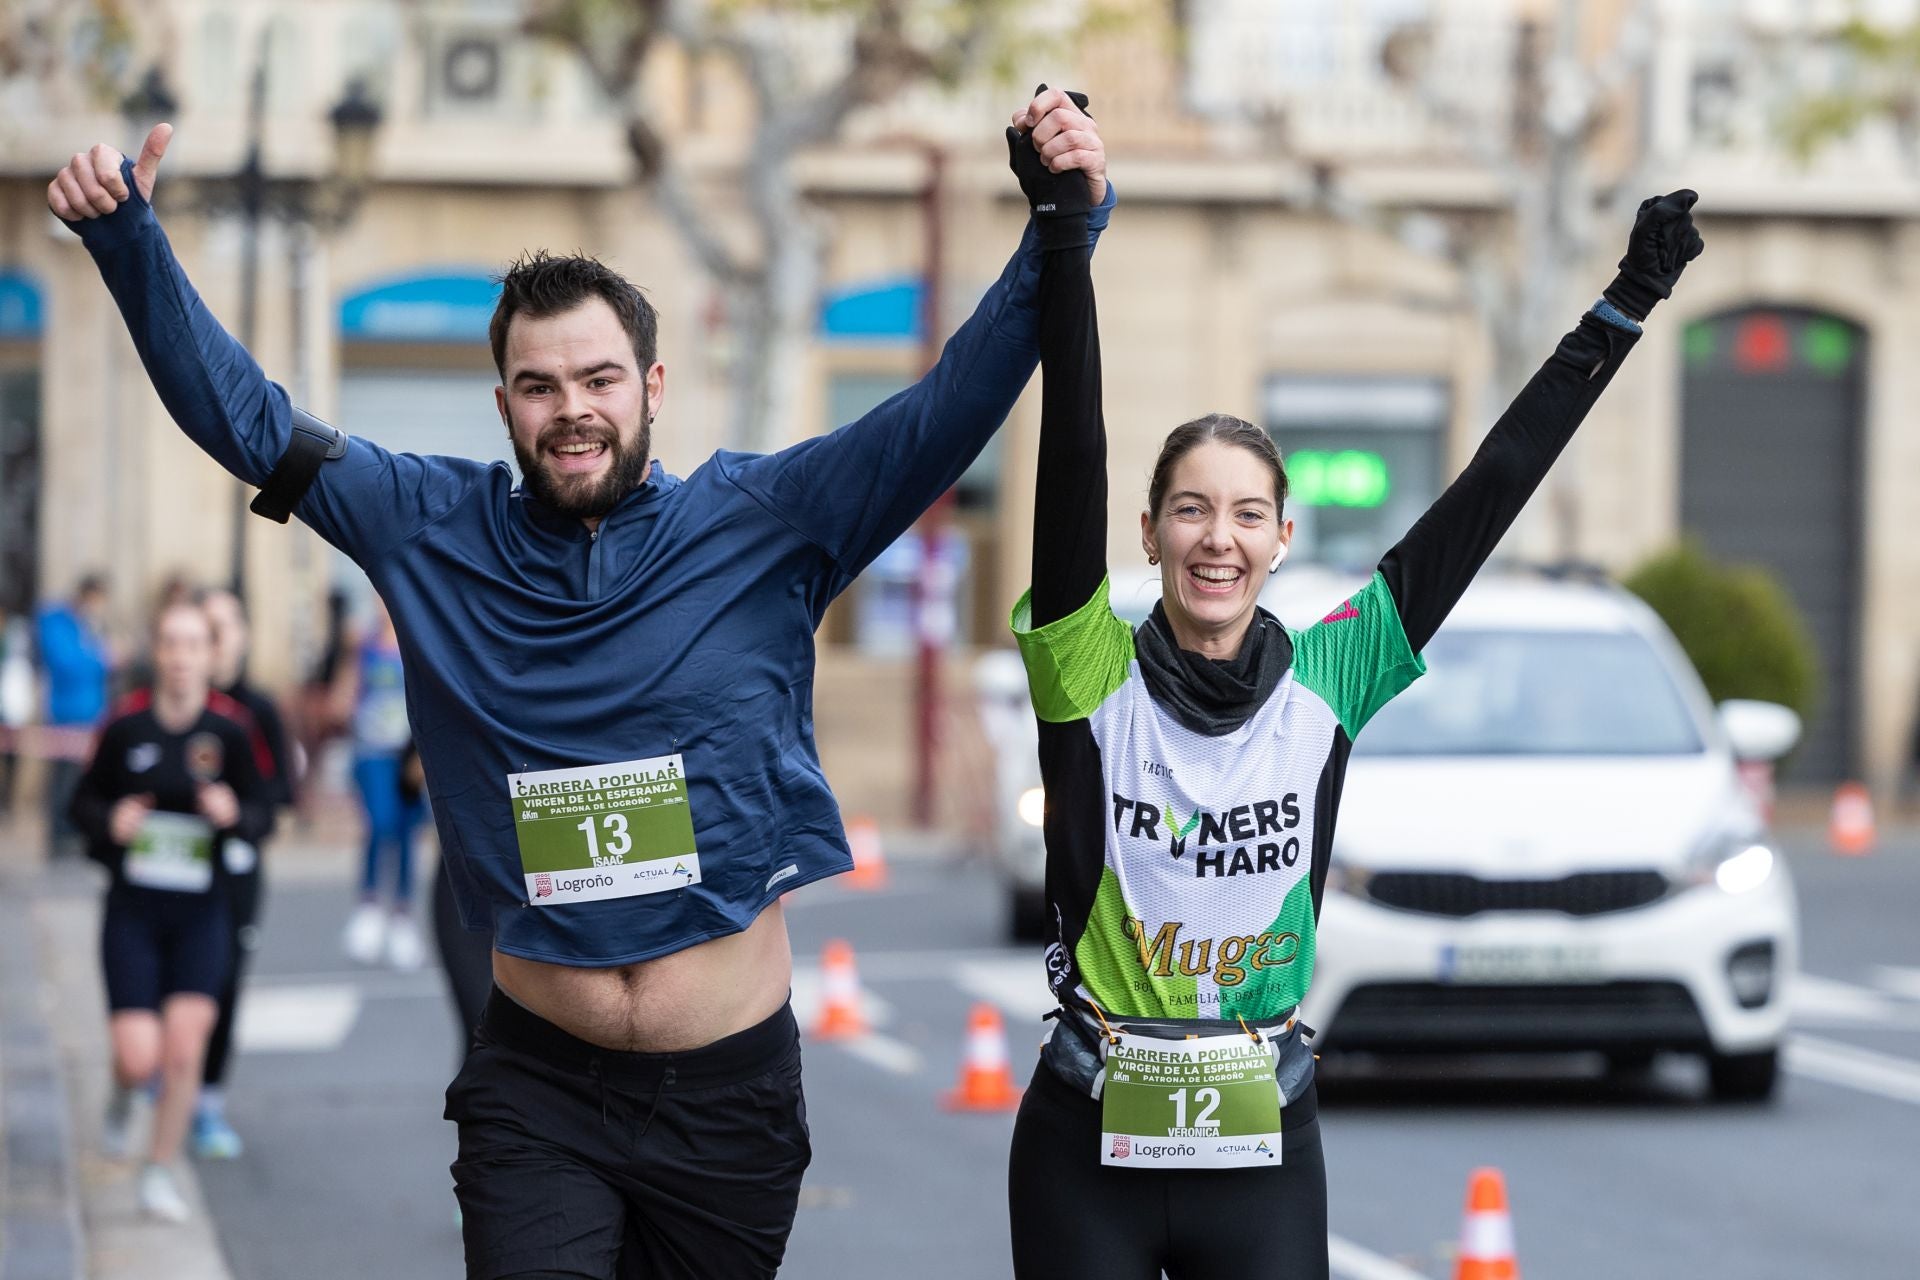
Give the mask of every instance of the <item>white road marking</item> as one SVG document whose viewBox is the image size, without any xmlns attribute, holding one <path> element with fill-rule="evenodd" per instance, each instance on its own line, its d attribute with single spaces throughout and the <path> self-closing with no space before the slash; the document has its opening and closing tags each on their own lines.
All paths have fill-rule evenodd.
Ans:
<svg viewBox="0 0 1920 1280">
<path fill-rule="evenodd" d="M 852 1039 L 829 1042 L 848 1053 L 884 1070 L 900 1075 L 916 1075 L 922 1068 L 922 1061 L 917 1051 L 903 1042 L 879 1033 L 869 1033 Z"/>
<path fill-rule="evenodd" d="M 361 993 L 350 983 L 297 985 L 260 985 L 250 988 L 240 1001 L 235 1029 L 236 1047 L 243 1053 L 310 1053 L 335 1051 L 342 1045 L 357 1020 L 362 1004 Z"/>
<path fill-rule="evenodd" d="M 1790 1037 L 1785 1047 L 1784 1066 L 1794 1074 L 1920 1106 L 1920 1063 L 1910 1060 L 1818 1037 L 1797 1034 Z"/>
<path fill-rule="evenodd" d="M 816 1042 L 840 1049 L 875 1066 L 898 1075 L 916 1075 L 922 1068 L 920 1054 L 908 1044 L 878 1031 L 870 1031 L 865 1034 L 847 1039 Z M 791 982 L 791 1005 L 804 1037 L 819 1018 L 822 1000 L 822 976 L 817 966 L 795 966 Z M 870 1027 L 886 1026 L 894 1019 L 892 1007 L 863 984 L 860 991 L 861 1011 Z"/>
<path fill-rule="evenodd" d="M 1794 975 L 1789 986 L 1792 1021 L 1798 1025 L 1880 1025 L 1894 1027 L 1909 1026 L 1920 1027 L 1920 1009 L 1893 998 L 1882 991 L 1802 972 Z"/>
<path fill-rule="evenodd" d="M 1330 1267 L 1333 1274 L 1351 1280 L 1429 1280 L 1424 1273 L 1412 1270 L 1383 1256 L 1376 1254 L 1349 1240 L 1330 1234 L 1328 1242 Z"/>
<path fill-rule="evenodd" d="M 996 1005 L 1016 1024 L 1037 1025 L 1058 1003 L 1045 984 L 1043 967 L 1038 956 L 1023 954 L 1017 956 L 960 962 L 952 971 L 953 982 L 966 994 Z"/>
<path fill-rule="evenodd" d="M 1887 991 L 1909 1000 L 1920 1000 L 1920 968 L 1882 965 L 1875 968 L 1873 972 L 1876 985 Z"/>
<path fill-rule="evenodd" d="M 804 1036 L 818 1019 L 823 1002 L 821 973 L 816 966 L 796 966 L 791 977 L 791 1005 Z M 870 1026 L 886 1026 L 894 1019 L 892 1006 L 863 983 L 860 992 L 860 1009 Z"/>
<path fill-rule="evenodd" d="M 249 993 L 323 986 L 350 986 L 365 1000 L 406 999 L 431 999 L 443 1001 L 448 998 L 446 980 L 438 968 L 428 968 L 408 973 L 376 968 L 365 968 L 301 973 L 249 975 L 244 989 Z"/>
</svg>

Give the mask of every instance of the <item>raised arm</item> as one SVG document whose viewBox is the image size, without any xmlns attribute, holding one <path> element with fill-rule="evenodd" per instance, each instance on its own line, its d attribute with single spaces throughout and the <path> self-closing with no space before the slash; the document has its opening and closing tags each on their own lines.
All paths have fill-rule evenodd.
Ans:
<svg viewBox="0 0 1920 1280">
<path fill-rule="evenodd" d="M 163 404 L 180 428 L 219 464 L 249 485 L 261 486 L 289 445 L 293 409 L 284 388 L 268 380 L 250 353 L 218 324 L 186 277 L 149 202 L 172 129 L 162 123 L 148 137 L 136 162 L 103 144 L 76 155 L 48 186 L 48 206 L 81 237 L 121 312 L 136 349 Z M 392 454 L 355 438 L 344 457 L 326 464 L 297 514 L 330 541 L 358 559 L 378 554 L 438 513 L 477 477 L 478 465 Z"/>
<path fill-rule="evenodd" d="M 843 585 L 907 529 L 965 471 L 1002 423 L 1030 377 L 1038 358 L 1038 309 L 1042 252 L 1037 216 L 1001 275 L 945 347 L 938 363 L 917 383 L 841 429 L 765 457 L 722 456 L 725 474 L 835 561 Z M 1042 158 L 1084 178 L 1091 199 L 1097 183 L 1098 201 L 1086 216 L 1081 246 L 1089 251 L 1107 222 L 1114 198 L 1104 179 L 1104 152 L 1089 119 L 1064 95 L 1055 90 L 1034 100 L 1040 122 L 1031 133 L 1037 144 L 1044 136 Z"/>
<path fill-rule="evenodd" d="M 1642 202 L 1619 275 L 1531 379 L 1487 435 L 1469 465 L 1380 562 L 1379 570 L 1393 596 L 1410 648 L 1416 653 L 1427 644 L 1525 505 L 1640 336 L 1640 324 L 1703 247 L 1689 212 L 1697 196 L 1689 190 Z"/>
<path fill-rule="evenodd" d="M 1010 160 L 1033 207 L 1053 206 L 1054 214 L 1036 217 L 1042 255 L 1038 293 L 1039 349 L 1043 381 L 1041 427 L 1037 462 L 1030 626 L 1039 628 L 1071 614 L 1092 599 L 1106 576 L 1107 475 L 1098 326 L 1083 211 L 1060 211 L 1056 191 L 1060 177 L 1042 164 L 1024 131 L 1009 128 Z"/>
</svg>

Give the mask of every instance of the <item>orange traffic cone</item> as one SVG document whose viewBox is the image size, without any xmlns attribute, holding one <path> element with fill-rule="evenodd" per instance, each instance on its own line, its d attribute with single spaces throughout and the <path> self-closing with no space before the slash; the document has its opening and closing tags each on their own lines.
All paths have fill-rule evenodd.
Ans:
<svg viewBox="0 0 1920 1280">
<path fill-rule="evenodd" d="M 877 890 L 885 888 L 888 880 L 887 868 L 877 823 L 871 817 L 855 817 L 847 823 L 847 832 L 854 863 L 853 870 L 845 876 L 844 883 L 852 888 L 864 890 Z"/>
<path fill-rule="evenodd" d="M 969 1111 L 1009 1111 L 1017 1108 L 1022 1091 L 1014 1085 L 1010 1071 L 1006 1036 L 999 1010 L 991 1004 L 977 1002 L 970 1012 L 965 1055 L 957 1087 L 943 1096 L 943 1109 Z"/>
<path fill-rule="evenodd" d="M 1870 794 L 1865 786 L 1858 782 L 1846 782 L 1836 789 L 1829 824 L 1829 842 L 1833 853 L 1845 856 L 1862 856 L 1872 852 L 1877 842 L 1875 820 Z"/>
<path fill-rule="evenodd" d="M 1455 1280 L 1515 1280 L 1519 1278 L 1513 1228 L 1503 1176 L 1497 1168 L 1475 1169 L 1471 1174 L 1458 1256 Z"/>
<path fill-rule="evenodd" d="M 822 960 L 822 1007 L 810 1035 L 817 1040 L 849 1039 L 862 1035 L 869 1030 L 862 1008 L 862 1000 L 853 949 L 847 941 L 836 939 L 825 944 Z"/>
</svg>

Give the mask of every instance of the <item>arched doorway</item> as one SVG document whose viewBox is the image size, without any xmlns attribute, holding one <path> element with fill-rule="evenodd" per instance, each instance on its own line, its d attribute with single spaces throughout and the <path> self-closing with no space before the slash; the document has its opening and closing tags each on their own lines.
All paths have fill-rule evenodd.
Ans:
<svg viewBox="0 0 1920 1280">
<path fill-rule="evenodd" d="M 1862 445 L 1868 353 L 1865 331 L 1839 317 L 1799 308 L 1749 306 L 1689 324 L 1685 337 L 1680 501 L 1682 526 L 1718 558 L 1764 566 L 1778 575 L 1808 623 L 1817 647 L 1823 694 L 1789 772 L 1796 780 L 1825 781 L 1856 775 L 1858 767 L 1858 709 L 1863 523 Z"/>
</svg>

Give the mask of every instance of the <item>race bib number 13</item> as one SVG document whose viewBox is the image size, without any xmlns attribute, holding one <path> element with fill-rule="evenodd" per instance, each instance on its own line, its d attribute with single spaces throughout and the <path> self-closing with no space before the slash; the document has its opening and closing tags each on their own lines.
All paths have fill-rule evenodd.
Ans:
<svg viewBox="0 0 1920 1280">
<path fill-rule="evenodd" d="M 529 903 L 536 906 L 641 895 L 683 888 L 701 879 L 682 756 L 673 756 L 512 775 L 507 780 Z"/>
<path fill-rule="evenodd" d="M 1239 1034 L 1168 1041 L 1123 1034 L 1109 1052 L 1103 1096 L 1102 1164 L 1124 1167 L 1217 1168 L 1276 1165 L 1281 1163 L 1281 1102 L 1272 1046 Z"/>
</svg>

